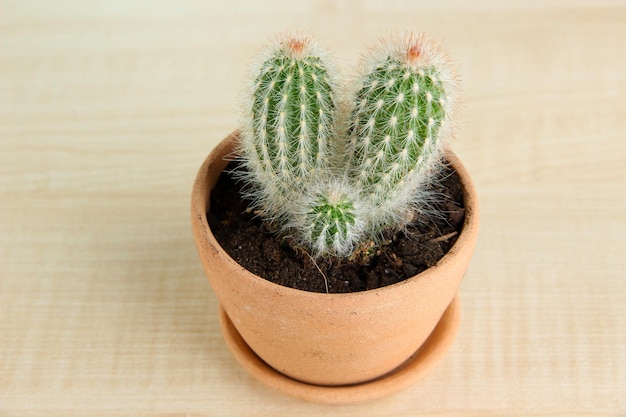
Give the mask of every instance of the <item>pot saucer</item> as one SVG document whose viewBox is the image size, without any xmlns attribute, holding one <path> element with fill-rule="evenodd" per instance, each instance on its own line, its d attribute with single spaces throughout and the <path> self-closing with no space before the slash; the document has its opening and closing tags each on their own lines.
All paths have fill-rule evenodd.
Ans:
<svg viewBox="0 0 626 417">
<path fill-rule="evenodd" d="M 348 404 L 371 400 L 390 395 L 406 388 L 424 376 L 445 354 L 451 345 L 457 332 L 460 319 L 460 302 L 457 294 L 424 344 L 403 364 L 389 373 L 373 380 L 358 384 L 342 386 L 323 386 L 304 383 L 283 375 L 272 368 L 256 355 L 239 334 L 224 310 L 220 307 L 219 313 L 221 329 L 229 348 L 239 363 L 256 378 L 265 384 L 285 394 L 312 402 L 335 404 Z"/>
</svg>

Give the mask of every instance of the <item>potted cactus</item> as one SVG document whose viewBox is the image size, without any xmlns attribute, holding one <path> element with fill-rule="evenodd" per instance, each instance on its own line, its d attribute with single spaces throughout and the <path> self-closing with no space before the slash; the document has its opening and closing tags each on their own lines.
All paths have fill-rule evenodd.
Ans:
<svg viewBox="0 0 626 417">
<path fill-rule="evenodd" d="M 454 127 L 458 98 L 454 73 L 437 45 L 423 36 L 410 33 L 396 36 L 372 50 L 358 74 L 347 84 L 339 79 L 324 50 L 308 36 L 288 34 L 279 37 L 265 50 L 251 71 L 250 84 L 243 106 L 244 124 L 215 148 L 198 172 L 192 195 L 192 224 L 198 252 L 221 307 L 222 329 L 235 355 L 254 375 L 284 392 L 316 401 L 347 402 L 384 395 L 408 385 L 442 354 L 452 339 L 458 318 L 458 305 L 454 300 L 475 245 L 478 222 L 477 203 L 469 175 L 446 145 Z M 444 165 L 451 166 L 461 180 L 465 216 L 455 244 L 433 267 L 396 284 L 348 294 L 310 292 L 278 285 L 242 267 L 222 249 L 207 220 L 213 188 L 232 158 L 240 163 L 233 174 L 243 185 L 242 193 L 254 215 L 265 221 L 272 233 L 285 238 L 311 259 L 311 264 L 341 262 L 369 262 L 392 232 L 402 231 L 430 210 L 423 210 L 433 196 L 428 187 Z"/>
</svg>

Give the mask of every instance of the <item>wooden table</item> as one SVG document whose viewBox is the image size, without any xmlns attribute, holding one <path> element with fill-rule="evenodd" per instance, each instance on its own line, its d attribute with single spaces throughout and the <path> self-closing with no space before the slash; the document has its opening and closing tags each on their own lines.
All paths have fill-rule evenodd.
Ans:
<svg viewBox="0 0 626 417">
<path fill-rule="evenodd" d="M 2 2 L 0 9 L 0 416 L 396 416 L 626 416 L 626 3 L 617 1 L 530 0 L 512 5 L 504 1 L 382 1 L 158 2 L 140 1 L 87 2 L 67 1 Z M 335 51 L 344 69 L 355 61 L 364 47 L 394 28 L 415 28 L 441 39 L 460 66 L 465 94 L 464 124 L 453 146 L 472 174 L 481 197 L 482 225 L 477 251 L 461 289 L 463 319 L 452 351 L 429 376 L 402 393 L 373 403 L 337 407 L 307 403 L 274 392 L 250 377 L 231 356 L 219 332 L 216 301 L 203 274 L 191 236 L 188 209 L 191 184 L 199 164 L 217 142 L 237 126 L 238 98 L 245 65 L 267 37 L 284 28 L 305 28 Z"/>
</svg>

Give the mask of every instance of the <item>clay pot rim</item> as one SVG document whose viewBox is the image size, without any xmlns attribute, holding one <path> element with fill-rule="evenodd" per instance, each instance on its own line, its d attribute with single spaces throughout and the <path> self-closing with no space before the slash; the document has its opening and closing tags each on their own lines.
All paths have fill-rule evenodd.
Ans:
<svg viewBox="0 0 626 417">
<path fill-rule="evenodd" d="M 433 266 L 406 280 L 375 289 L 348 293 L 330 293 L 312 292 L 279 285 L 255 274 L 238 264 L 221 246 L 214 236 L 208 224 L 206 212 L 209 205 L 207 179 L 210 165 L 215 164 L 227 165 L 229 161 L 224 158 L 232 153 L 231 142 L 238 139 L 239 132 L 235 130 L 220 142 L 207 156 L 199 169 L 193 184 L 191 211 L 192 217 L 201 222 L 201 238 L 209 243 L 210 247 L 222 252 L 222 260 L 228 264 L 232 269 L 241 271 L 244 277 L 252 281 L 256 285 L 272 291 L 282 293 L 286 296 L 292 295 L 318 300 L 322 297 L 328 302 L 352 298 L 356 300 L 372 297 L 378 297 L 387 292 L 396 291 L 401 291 L 403 286 L 410 285 L 416 280 L 420 280 L 423 284 L 436 278 L 438 270 L 447 266 L 462 249 L 470 244 L 474 234 L 474 230 L 478 228 L 479 213 L 475 187 L 468 172 L 459 159 L 450 149 L 446 150 L 444 154 L 448 162 L 459 175 L 463 188 L 463 195 L 465 210 L 465 217 L 462 230 L 457 240 L 447 253 Z"/>
</svg>

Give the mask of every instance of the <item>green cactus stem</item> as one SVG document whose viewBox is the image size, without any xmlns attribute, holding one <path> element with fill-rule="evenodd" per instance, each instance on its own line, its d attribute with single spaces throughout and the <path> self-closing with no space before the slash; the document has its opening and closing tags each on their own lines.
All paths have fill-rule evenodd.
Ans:
<svg viewBox="0 0 626 417">
<path fill-rule="evenodd" d="M 331 154 L 331 137 L 334 131 L 335 116 L 334 81 L 330 75 L 323 51 L 309 38 L 299 35 L 288 35 L 281 38 L 271 47 L 254 74 L 253 86 L 247 99 L 246 112 L 247 123 L 243 131 L 242 151 L 256 189 L 254 197 L 261 209 L 271 216 L 283 217 L 297 199 L 304 180 L 327 169 Z"/>
<path fill-rule="evenodd" d="M 355 182 L 355 186 L 363 190 L 363 194 L 372 206 L 372 219 L 373 227 L 405 222 L 410 209 L 420 198 L 419 186 L 430 177 L 433 166 L 440 160 L 442 144 L 450 133 L 449 126 L 453 118 L 453 102 L 457 99 L 454 78 L 437 46 L 420 36 L 407 35 L 392 40 L 374 53 L 364 74 L 354 98 L 355 104 L 349 129 L 349 171 Z"/>
</svg>

